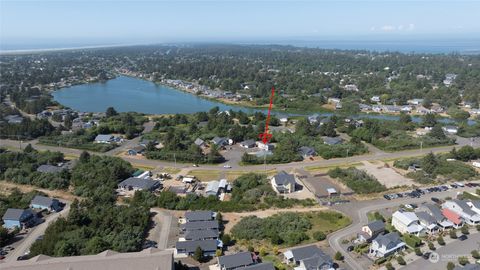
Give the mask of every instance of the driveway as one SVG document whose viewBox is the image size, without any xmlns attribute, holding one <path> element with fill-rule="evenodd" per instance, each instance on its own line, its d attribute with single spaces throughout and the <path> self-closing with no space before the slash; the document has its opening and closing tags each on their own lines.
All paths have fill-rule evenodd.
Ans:
<svg viewBox="0 0 480 270">
<path fill-rule="evenodd" d="M 17 257 L 25 254 L 30 248 L 32 244 L 36 241 L 38 237 L 44 234 L 48 226 L 55 221 L 60 217 L 65 217 L 68 215 L 70 208 L 70 202 L 67 202 L 64 208 L 61 212 L 53 213 L 48 216 L 43 223 L 35 227 L 30 229 L 30 232 L 13 251 L 8 254 L 5 259 L 5 262 L 9 262 L 16 261 Z"/>
<path fill-rule="evenodd" d="M 166 211 L 159 209 L 151 209 L 151 212 L 155 213 L 155 216 L 153 217 L 154 227 L 149 233 L 148 239 L 151 240 L 156 241 L 159 249 L 164 249 L 168 248 L 168 243 L 170 232 L 173 222 L 177 222 L 175 218 L 170 214 Z"/>
</svg>

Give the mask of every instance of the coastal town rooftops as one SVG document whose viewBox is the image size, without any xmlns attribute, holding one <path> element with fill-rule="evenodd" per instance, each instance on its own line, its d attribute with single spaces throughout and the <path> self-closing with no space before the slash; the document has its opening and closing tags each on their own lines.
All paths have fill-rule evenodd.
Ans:
<svg viewBox="0 0 480 270">
<path fill-rule="evenodd" d="M 268 262 L 263 262 L 265 263 L 261 263 L 255 264 L 242 268 L 242 270 L 275 270 L 275 269 L 272 263 Z"/>
<path fill-rule="evenodd" d="M 124 188 L 132 188 L 136 189 L 149 190 L 153 189 L 158 186 L 160 182 L 145 178 L 144 178 L 131 177 L 124 180 L 120 183 L 118 185 L 119 187 Z"/>
<path fill-rule="evenodd" d="M 402 222 L 403 224 L 408 225 L 417 221 L 418 221 L 418 218 L 415 213 L 411 212 L 407 212 L 395 211 L 397 212 L 393 213 L 392 217 L 396 218 Z"/>
<path fill-rule="evenodd" d="M 206 230 L 193 230 L 185 232 L 184 238 L 187 240 L 196 240 L 209 239 L 218 238 L 219 234 L 219 233 L 218 229 L 208 229 Z"/>
<path fill-rule="evenodd" d="M 301 261 L 310 258 L 319 256 L 320 257 L 326 256 L 329 257 L 321 250 L 315 245 L 311 245 L 307 246 L 296 248 L 291 249 L 286 251 L 284 254 L 287 259 L 292 259 L 292 258 L 296 261 Z"/>
<path fill-rule="evenodd" d="M 46 164 L 42 164 L 44 165 L 40 165 L 37 169 L 37 172 L 46 173 L 59 173 L 65 169 L 63 166 L 57 166 Z"/>
<path fill-rule="evenodd" d="M 218 263 L 223 267 L 228 269 L 231 268 L 235 268 L 243 266 L 247 266 L 253 264 L 254 262 L 252 258 L 252 254 L 249 252 L 241 252 L 235 254 L 222 256 L 218 258 Z"/>
<path fill-rule="evenodd" d="M 436 223 L 436 219 L 431 215 L 424 211 L 419 211 L 415 213 L 420 221 L 429 225 L 431 224 L 435 224 Z"/>
<path fill-rule="evenodd" d="M 113 135 L 105 134 L 100 134 L 95 137 L 95 141 L 110 141 L 112 140 L 114 136 Z"/>
<path fill-rule="evenodd" d="M 427 203 L 429 204 L 424 204 L 422 208 L 428 212 L 433 216 L 438 223 L 442 222 L 445 218 L 442 214 L 442 212 L 438 206 L 431 204 Z"/>
<path fill-rule="evenodd" d="M 16 220 L 21 221 L 27 218 L 33 214 L 32 210 L 28 209 L 23 209 L 9 208 L 5 213 L 2 218 L 4 220 Z"/>
<path fill-rule="evenodd" d="M 383 221 L 379 220 L 374 220 L 376 221 L 371 222 L 366 225 L 372 232 L 373 233 L 380 231 L 383 231 L 385 229 L 385 225 Z"/>
<path fill-rule="evenodd" d="M 284 171 L 281 171 L 274 176 L 275 184 L 281 186 L 291 184 L 295 185 L 295 178 L 293 174 L 289 174 Z"/>
<path fill-rule="evenodd" d="M 208 221 L 213 219 L 215 213 L 212 211 L 190 211 L 185 213 L 185 217 L 189 222 L 196 221 Z"/>
<path fill-rule="evenodd" d="M 219 229 L 219 225 L 218 221 L 214 220 L 210 220 L 208 221 L 204 221 L 188 222 L 184 224 L 180 225 L 182 229 L 187 231 L 192 230 L 200 230 L 215 229 Z"/>
<path fill-rule="evenodd" d="M 451 200 L 458 205 L 465 214 L 472 216 L 476 215 L 477 213 L 472 210 L 468 205 L 466 202 L 467 201 L 455 199 L 454 200 Z"/>
<path fill-rule="evenodd" d="M 183 250 L 187 253 L 194 253 L 198 246 L 199 247 L 204 251 L 215 251 L 217 248 L 217 240 L 197 240 L 193 241 L 181 241 L 176 243 L 176 249 L 179 250 Z"/>
<path fill-rule="evenodd" d="M 384 246 L 388 248 L 393 246 L 397 246 L 398 244 L 402 242 L 398 233 L 396 232 L 392 232 L 384 235 L 380 235 L 372 241 L 376 241 L 379 245 L 380 246 Z"/>
<path fill-rule="evenodd" d="M 7 270 L 68 270 L 92 270 L 96 269 L 109 270 L 122 270 L 141 269 L 164 270 L 173 270 L 173 255 L 172 251 L 163 251 L 156 249 L 146 249 L 139 252 L 119 253 L 108 250 L 96 255 L 61 257 L 52 257 L 40 255 L 24 261 L 14 261 L 7 263 L 0 262 L 0 268 Z"/>
<path fill-rule="evenodd" d="M 48 207 L 52 206 L 56 200 L 58 203 L 58 200 L 43 196 L 37 195 L 36 195 L 31 202 L 31 204 Z"/>
</svg>

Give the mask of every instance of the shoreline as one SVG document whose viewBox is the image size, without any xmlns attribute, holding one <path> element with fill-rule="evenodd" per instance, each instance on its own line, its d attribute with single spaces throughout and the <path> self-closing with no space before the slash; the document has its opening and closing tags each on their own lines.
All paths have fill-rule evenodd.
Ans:
<svg viewBox="0 0 480 270">
<path fill-rule="evenodd" d="M 103 45 L 96 45 L 84 46 L 70 47 L 48 48 L 26 49 L 1 50 L 0 51 L 0 55 L 9 55 L 32 54 L 48 52 L 66 51 L 73 50 L 99 49 L 104 48 L 127 47 L 134 46 L 147 45 L 149 44 L 107 44 Z"/>
</svg>

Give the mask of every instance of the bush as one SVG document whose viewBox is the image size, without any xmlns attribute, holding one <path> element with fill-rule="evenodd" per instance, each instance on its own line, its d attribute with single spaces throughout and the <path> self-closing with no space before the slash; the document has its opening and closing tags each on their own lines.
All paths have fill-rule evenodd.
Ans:
<svg viewBox="0 0 480 270">
<path fill-rule="evenodd" d="M 433 243 L 432 242 L 428 242 L 428 246 L 430 250 L 434 251 L 436 249 Z"/>
<path fill-rule="evenodd" d="M 398 256 L 397 259 L 398 264 L 404 266 L 402 265 L 406 265 L 406 262 L 402 256 Z"/>
<path fill-rule="evenodd" d="M 326 237 L 325 233 L 324 233 L 320 231 L 317 231 L 313 233 L 313 238 L 318 241 L 321 241 L 326 239 Z"/>
<path fill-rule="evenodd" d="M 414 247 L 414 251 L 417 256 L 422 256 L 423 254 L 420 249 L 421 248 L 416 247 L 415 249 Z"/>
<path fill-rule="evenodd" d="M 439 236 L 437 239 L 438 244 L 442 246 L 446 245 L 445 244 L 445 242 L 442 236 Z"/>
<path fill-rule="evenodd" d="M 354 191 L 360 194 L 364 194 L 382 192 L 386 190 L 386 187 L 379 182 L 376 178 L 368 174 L 364 171 L 351 167 L 346 169 L 342 169 L 337 167 L 338 168 L 333 169 L 328 172 L 329 176 L 333 178 L 338 178 L 346 185 Z"/>
<path fill-rule="evenodd" d="M 388 264 L 387 262 L 385 266 L 387 270 L 394 270 L 395 269 L 389 261 Z"/>
<path fill-rule="evenodd" d="M 478 250 L 475 250 L 471 251 L 471 253 L 472 257 L 476 259 L 480 259 L 480 252 Z"/>
<path fill-rule="evenodd" d="M 447 265 L 447 270 L 453 270 L 455 268 L 455 264 L 452 262 L 448 262 Z"/>
<path fill-rule="evenodd" d="M 469 229 L 467 225 L 464 225 L 461 229 L 461 233 L 464 235 L 468 235 L 469 233 Z"/>
<path fill-rule="evenodd" d="M 467 257 L 461 256 L 463 257 L 459 257 L 458 260 L 459 264 L 461 264 L 463 266 L 469 263 L 469 261 Z"/>
<path fill-rule="evenodd" d="M 450 230 L 449 234 L 450 238 L 455 239 L 457 239 L 457 234 L 455 229 L 451 229 L 453 230 Z"/>
<path fill-rule="evenodd" d="M 404 241 L 409 247 L 414 248 L 415 248 L 421 245 L 422 242 L 420 238 L 414 235 L 406 234 L 404 235 L 403 236 Z"/>
<path fill-rule="evenodd" d="M 334 259 L 338 261 L 342 261 L 344 258 L 344 256 L 340 253 L 342 252 L 337 251 L 334 256 Z"/>
</svg>

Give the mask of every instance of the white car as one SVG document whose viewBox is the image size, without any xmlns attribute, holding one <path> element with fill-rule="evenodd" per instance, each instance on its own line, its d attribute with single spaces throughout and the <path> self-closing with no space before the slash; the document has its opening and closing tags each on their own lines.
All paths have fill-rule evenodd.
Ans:
<svg viewBox="0 0 480 270">
<path fill-rule="evenodd" d="M 229 169 L 230 168 L 233 168 L 228 164 L 227 164 L 222 167 L 227 168 Z"/>
</svg>

